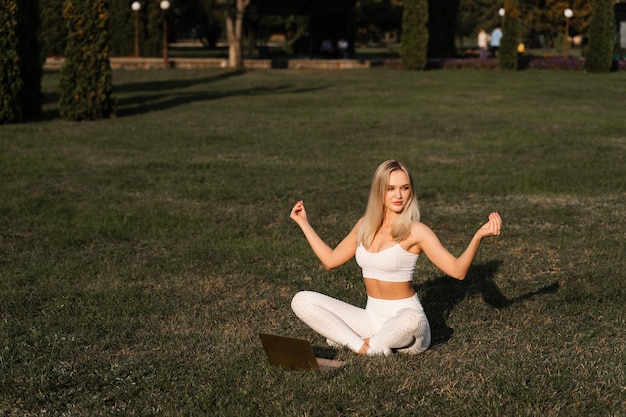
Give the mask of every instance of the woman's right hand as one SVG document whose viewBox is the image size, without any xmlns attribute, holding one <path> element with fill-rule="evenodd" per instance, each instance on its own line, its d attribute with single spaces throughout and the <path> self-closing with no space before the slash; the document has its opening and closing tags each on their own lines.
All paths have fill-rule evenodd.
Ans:
<svg viewBox="0 0 626 417">
<path fill-rule="evenodd" d="M 306 210 L 305 210 L 303 200 L 299 200 L 292 209 L 290 214 L 290 218 L 299 224 L 303 221 L 306 222 L 307 220 Z"/>
</svg>

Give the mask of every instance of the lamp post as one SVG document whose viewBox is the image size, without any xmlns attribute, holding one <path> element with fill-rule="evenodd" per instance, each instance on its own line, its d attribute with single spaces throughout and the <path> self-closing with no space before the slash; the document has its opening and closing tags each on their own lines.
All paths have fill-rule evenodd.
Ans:
<svg viewBox="0 0 626 417">
<path fill-rule="evenodd" d="M 135 28 L 134 37 L 134 56 L 138 58 L 139 54 L 139 12 L 141 8 L 141 3 L 135 1 L 131 4 L 131 8 L 134 13 L 134 22 Z"/>
<path fill-rule="evenodd" d="M 168 0 L 164 0 L 160 2 L 160 7 L 163 11 L 163 64 L 165 69 L 169 69 L 168 48 L 167 24 L 167 16 L 166 11 L 170 8 L 170 3 Z"/>
<path fill-rule="evenodd" d="M 566 8 L 563 13 L 566 19 L 565 34 L 564 56 L 566 58 L 570 57 L 569 56 L 569 22 L 573 15 L 573 11 L 569 8 Z"/>
</svg>

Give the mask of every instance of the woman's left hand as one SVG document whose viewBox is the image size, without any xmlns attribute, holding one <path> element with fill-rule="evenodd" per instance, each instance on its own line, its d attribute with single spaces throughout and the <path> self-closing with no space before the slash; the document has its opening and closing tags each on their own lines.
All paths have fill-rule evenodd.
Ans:
<svg viewBox="0 0 626 417">
<path fill-rule="evenodd" d="M 497 236 L 501 234 L 502 221 L 500 215 L 496 212 L 492 212 L 489 216 L 489 221 L 482 226 L 476 233 L 481 237 Z"/>
</svg>

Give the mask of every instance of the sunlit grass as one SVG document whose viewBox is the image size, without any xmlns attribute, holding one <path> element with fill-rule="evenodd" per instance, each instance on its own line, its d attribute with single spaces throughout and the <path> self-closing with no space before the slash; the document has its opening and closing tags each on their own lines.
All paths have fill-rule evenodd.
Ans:
<svg viewBox="0 0 626 417">
<path fill-rule="evenodd" d="M 58 73 L 45 74 L 45 121 L 0 127 L 0 415 L 223 415 L 227 416 L 428 415 L 623 415 L 624 373 L 624 220 L 626 123 L 622 114 L 626 82 L 623 72 L 605 75 L 552 71 L 448 71 L 404 72 L 381 69 L 366 71 L 126 71 L 113 74 L 119 101 L 118 118 L 88 123 L 59 121 L 56 107 Z M 399 158 L 410 166 L 416 179 L 423 219 L 453 252 L 460 253 L 489 211 L 500 210 L 506 223 L 502 237 L 486 242 L 467 280 L 461 283 L 441 275 L 424 257 L 418 264 L 415 286 L 431 321 L 434 345 L 416 357 L 363 358 L 346 351 L 334 351 L 290 312 L 289 300 L 300 288 L 322 291 L 362 306 L 365 294 L 354 262 L 331 272 L 322 269 L 288 214 L 295 200 L 304 198 L 313 225 L 329 243 L 337 243 L 363 212 L 373 169 L 387 158 Z M 262 331 L 308 338 L 319 354 L 344 359 L 347 365 L 331 374 L 289 372 L 268 366 L 257 336 Z"/>
</svg>

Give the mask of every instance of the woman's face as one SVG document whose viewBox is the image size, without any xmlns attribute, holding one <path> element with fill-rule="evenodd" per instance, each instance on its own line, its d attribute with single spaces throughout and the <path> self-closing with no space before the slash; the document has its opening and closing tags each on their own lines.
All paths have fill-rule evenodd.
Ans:
<svg viewBox="0 0 626 417">
<path fill-rule="evenodd" d="M 387 185 L 384 202 L 385 205 L 385 209 L 398 214 L 403 211 L 411 196 L 409 179 L 403 170 L 395 170 L 390 173 L 389 181 Z"/>
</svg>

